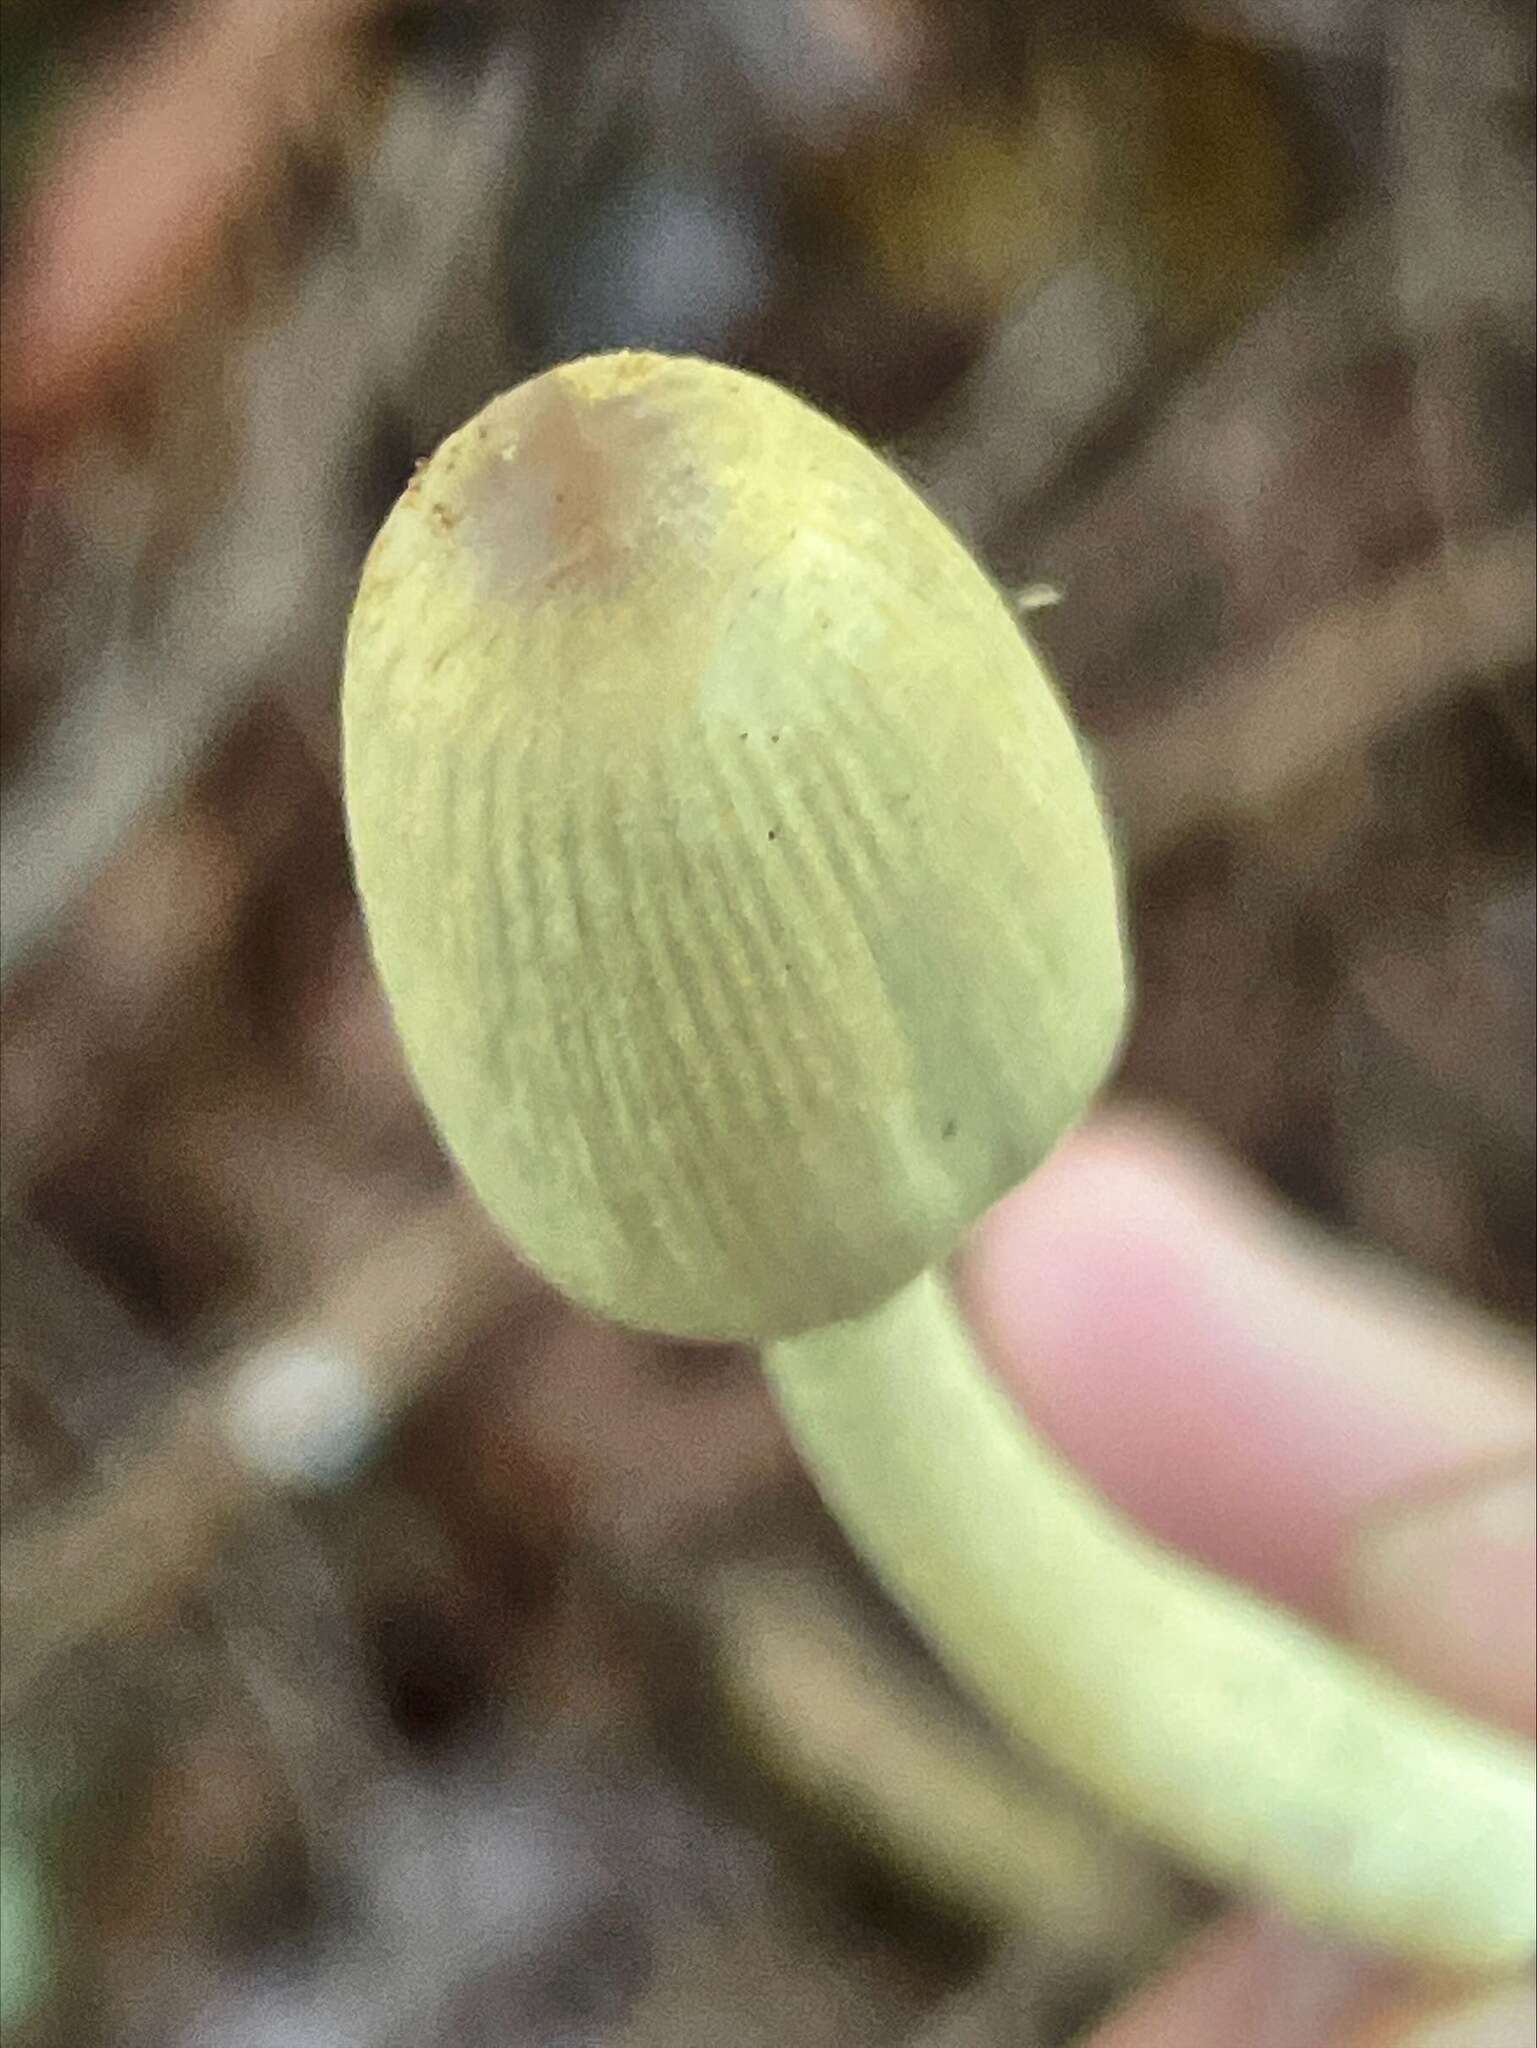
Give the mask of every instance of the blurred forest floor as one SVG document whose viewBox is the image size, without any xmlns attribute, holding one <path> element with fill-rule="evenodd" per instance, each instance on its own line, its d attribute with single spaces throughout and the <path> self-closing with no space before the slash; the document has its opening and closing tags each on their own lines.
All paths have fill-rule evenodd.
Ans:
<svg viewBox="0 0 1537 2048">
<path fill-rule="evenodd" d="M 1192 1888 L 1042 1772 L 1001 1754 L 866 1589 L 808 1494 L 747 1358 L 617 1334 L 558 1304 L 475 1217 L 417 1112 L 367 961 L 350 886 L 335 764 L 339 644 L 361 552 L 416 459 L 492 393 L 558 356 L 633 342 L 727 357 L 786 380 L 887 448 L 1005 584 L 1063 593 L 1032 622 L 1097 750 L 1128 858 L 1140 1014 L 1120 1086 L 1184 1111 L 1315 1215 L 1514 1321 L 1535 1315 L 1533 42 L 1530 10 L 1501 0 L 1165 0 L 1139 8 L 984 0 L 213 1 L 181 8 L 3 0 L 3 1080 L 5 1807 L 45 1872 L 66 1964 L 31 2039 L 126 2048 L 833 2048 L 1053 2048 L 1205 1910 Z"/>
</svg>

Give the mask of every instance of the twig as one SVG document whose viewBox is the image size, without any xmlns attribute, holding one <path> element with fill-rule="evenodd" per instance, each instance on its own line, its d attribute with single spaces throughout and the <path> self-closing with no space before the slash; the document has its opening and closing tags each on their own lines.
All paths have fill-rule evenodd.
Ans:
<svg viewBox="0 0 1537 2048">
<path fill-rule="evenodd" d="M 1408 569 L 1373 591 L 1340 601 L 1288 633 L 1257 659 L 1235 666 L 1173 709 L 1119 731 L 1103 749 L 1113 808 L 1133 860 L 1145 863 L 1193 832 L 1261 819 L 1322 774 L 1342 755 L 1361 750 L 1417 715 L 1532 658 L 1537 645 L 1537 523 L 1530 518 L 1467 543 L 1448 556 Z"/>
<path fill-rule="evenodd" d="M 987 1962 L 973 1982 L 950 1997 L 904 2043 L 902 2048 L 1056 2048 L 1063 2038 L 1060 2020 L 1061 2006 L 1079 1986 L 1078 1974 L 1053 1968 L 1034 1942 L 1023 1939 L 1005 1943 L 997 1955 Z"/>
<path fill-rule="evenodd" d="M 1131 1845 L 1044 1775 L 1032 1776 L 991 1731 L 839 1604 L 824 1578 L 758 1566 L 723 1571 L 706 1606 L 713 1619 L 713 1658 L 726 1709 L 761 1762 L 928 1891 L 998 1930 L 1030 1929 L 1057 1959 L 1123 1964 L 1155 1957 L 1176 1936 L 1182 1919 L 1175 1886 L 1151 1854 Z"/>
<path fill-rule="evenodd" d="M 448 1356 L 498 1304 L 535 1284 L 468 1201 L 456 1195 L 429 1204 L 347 1271 L 316 1310 L 254 1345 L 240 1349 L 162 1421 L 154 1447 L 123 1458 L 87 1495 L 40 1514 L 0 1550 L 0 1629 L 4 1646 L 0 1704 L 7 1712 L 61 1657 L 194 1589 L 212 1565 L 237 1516 L 266 1488 L 302 1490 L 328 1484 L 361 1460 Z"/>
<path fill-rule="evenodd" d="M 132 586 L 151 584 L 168 461 L 183 452 L 193 474 L 201 457 L 180 444 L 206 427 L 200 414 L 171 411 L 161 430 L 156 469 L 117 475 L 95 439 L 80 444 L 51 486 L 68 506 L 110 490 L 127 506 L 113 532 L 89 531 L 63 580 L 73 606 L 78 582 L 101 580 L 101 627 L 72 626 L 58 655 L 70 692 L 8 797 L 0 876 L 0 975 L 8 976 L 47 945 L 71 907 L 136 825 L 173 801 L 242 709 L 277 674 L 333 695 L 335 654 L 356 564 L 352 499 L 381 392 L 408 395 L 447 315 L 489 295 L 485 259 L 521 84 L 512 62 L 492 70 L 470 106 L 444 112 L 427 89 L 396 89 L 349 200 L 346 233 L 331 236 L 297 278 L 283 321 L 236 332 L 217 358 L 239 420 L 238 446 L 212 508 L 177 554 L 176 574 L 154 588 L 153 637 L 147 644 L 130 630 Z M 456 337 L 448 403 L 468 405 L 492 372 L 490 359 Z M 317 379 L 313 364 L 323 358 L 336 373 Z"/>
</svg>

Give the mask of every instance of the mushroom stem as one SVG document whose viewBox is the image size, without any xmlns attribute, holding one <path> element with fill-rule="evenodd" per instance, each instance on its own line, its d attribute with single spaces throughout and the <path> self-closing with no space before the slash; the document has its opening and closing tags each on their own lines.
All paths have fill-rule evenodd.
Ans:
<svg viewBox="0 0 1537 2048">
<path fill-rule="evenodd" d="M 1268 1897 L 1297 1918 L 1431 1966 L 1483 1971 L 1519 1967 L 1537 1945 L 1536 1794 L 1530 1748 L 1442 1706 L 1238 1587 L 1178 1559 L 1135 1532 L 1034 1435 L 979 1359 L 944 1277 L 932 1268 L 870 1314 L 769 1346 L 765 1367 L 800 1447 L 838 1519 L 949 1669 L 1021 1741 L 1049 1757 L 1118 1814 L 1227 1887 Z"/>
</svg>

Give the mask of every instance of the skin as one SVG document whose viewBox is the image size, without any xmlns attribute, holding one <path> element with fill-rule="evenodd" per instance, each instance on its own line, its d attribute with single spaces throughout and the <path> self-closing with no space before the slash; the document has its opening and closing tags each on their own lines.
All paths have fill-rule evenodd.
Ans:
<svg viewBox="0 0 1537 2048">
<path fill-rule="evenodd" d="M 349 635 L 343 735 L 353 849 L 376 959 L 423 1097 L 480 1198 L 536 1264 L 591 1309 L 677 1334 L 753 1338 L 810 1465 L 849 1533 L 963 1683 L 1012 1729 L 1203 1871 L 1320 1923 L 1444 1967 L 1489 1971 L 1522 1960 L 1533 1946 L 1532 1768 L 1527 1748 L 1411 1688 L 1278 1609 L 1138 1536 L 1011 1407 L 980 1358 L 943 1266 L 979 1215 L 1043 1160 L 1095 1092 L 1114 1056 L 1127 999 L 1115 866 L 1087 767 L 1055 691 L 998 592 L 898 476 L 851 436 L 774 386 L 715 365 L 625 352 L 561 367 L 498 400 L 446 442 L 403 495 L 369 555 Z"/>
<path fill-rule="evenodd" d="M 1367 1648 L 1413 1681 L 1516 1733 L 1529 1736 L 1537 1719 L 1534 1649 L 1537 1639 L 1537 1487 L 1528 1346 L 1477 1318 L 1457 1313 L 1316 1241 L 1190 1137 L 1163 1119 L 1125 1111 L 1100 1116 L 983 1221 L 957 1267 L 957 1291 L 989 1365 L 1017 1404 L 1145 1529 Z M 1268 1916 L 1245 1911 L 1205 1935 L 1183 1961 L 1092 2037 L 1093 2048 L 1408 2048 L 1519 2048 L 1537 2033 L 1532 1983 L 1517 1981 L 1468 1998 Z M 1182 1458 L 1130 1460 L 1126 1442 L 1157 1443 L 1176 1431 L 1186 1447 Z"/>
</svg>

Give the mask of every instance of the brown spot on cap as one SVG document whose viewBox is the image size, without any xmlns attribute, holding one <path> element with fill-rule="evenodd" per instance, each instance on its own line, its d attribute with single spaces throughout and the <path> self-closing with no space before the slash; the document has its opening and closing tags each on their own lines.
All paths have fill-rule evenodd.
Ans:
<svg viewBox="0 0 1537 2048">
<path fill-rule="evenodd" d="M 515 394 L 500 433 L 479 456 L 460 488 L 465 543 L 481 554 L 494 584 L 558 586 L 576 582 L 608 588 L 634 570 L 636 556 L 669 504 L 677 511 L 708 496 L 708 486 L 690 457 L 688 433 L 656 384 L 666 378 L 633 375 L 615 389 L 590 395 L 570 373 L 555 369 Z"/>
</svg>

